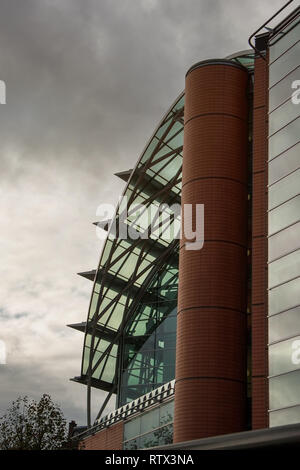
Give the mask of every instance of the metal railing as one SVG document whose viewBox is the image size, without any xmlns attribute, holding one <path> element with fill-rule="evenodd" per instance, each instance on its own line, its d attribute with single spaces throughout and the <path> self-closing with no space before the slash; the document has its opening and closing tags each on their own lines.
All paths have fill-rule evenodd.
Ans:
<svg viewBox="0 0 300 470">
<path fill-rule="evenodd" d="M 125 420 L 134 415 L 142 412 L 146 409 L 159 404 L 165 401 L 174 395 L 175 389 L 175 379 L 169 382 L 125 405 L 121 407 L 101 418 L 95 421 L 94 425 L 83 432 L 73 437 L 77 439 L 83 439 L 100 431 L 120 421 Z"/>
</svg>

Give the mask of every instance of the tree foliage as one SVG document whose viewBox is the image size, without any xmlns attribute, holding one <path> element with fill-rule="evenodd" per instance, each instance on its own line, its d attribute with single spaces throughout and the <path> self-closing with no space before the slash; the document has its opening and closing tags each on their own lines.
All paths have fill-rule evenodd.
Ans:
<svg viewBox="0 0 300 470">
<path fill-rule="evenodd" d="M 12 403 L 11 407 L 7 410 L 6 414 L 0 418 L 0 450 L 54 450 L 62 447 L 66 441 L 67 434 L 66 421 L 58 405 L 54 404 L 48 394 L 44 394 L 39 401 L 29 400 L 28 397 L 20 397 Z"/>
</svg>

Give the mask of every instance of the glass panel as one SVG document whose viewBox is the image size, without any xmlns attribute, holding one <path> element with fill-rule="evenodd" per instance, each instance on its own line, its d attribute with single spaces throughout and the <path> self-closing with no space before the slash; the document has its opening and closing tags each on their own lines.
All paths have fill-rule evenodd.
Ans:
<svg viewBox="0 0 300 470">
<path fill-rule="evenodd" d="M 270 65 L 269 70 L 269 85 L 270 87 L 276 83 L 282 78 L 287 75 L 287 73 L 299 65 L 300 46 L 300 42 L 298 42 L 290 49 L 276 61 Z"/>
<path fill-rule="evenodd" d="M 141 434 L 143 434 L 148 432 L 159 427 L 159 408 L 157 407 L 150 411 L 142 414 L 141 417 Z"/>
<path fill-rule="evenodd" d="M 165 181 L 161 180 L 164 184 L 167 182 L 176 175 L 178 168 L 179 165 L 182 164 L 182 157 L 180 156 L 172 156 L 172 157 L 165 161 L 153 166 L 152 169 L 157 172 L 157 167 L 158 165 L 162 166 L 162 163 L 164 163 L 164 167 L 160 170 L 159 176 L 165 180 Z"/>
<path fill-rule="evenodd" d="M 269 280 L 269 288 L 287 281 L 292 279 L 300 275 L 300 250 L 289 254 L 269 264 L 268 274 Z"/>
<path fill-rule="evenodd" d="M 269 262 L 284 255 L 294 251 L 300 247 L 300 222 L 299 222 L 285 229 L 270 237 L 268 241 L 268 250 Z"/>
<path fill-rule="evenodd" d="M 175 106 L 174 106 L 173 110 L 174 112 L 180 109 L 184 106 L 184 102 L 185 96 L 182 96 Z"/>
<path fill-rule="evenodd" d="M 281 155 L 269 162 L 269 184 L 271 184 L 283 177 L 287 175 L 300 167 L 300 143 L 299 143 L 288 150 Z"/>
<path fill-rule="evenodd" d="M 151 158 L 152 155 L 159 142 L 156 138 L 153 138 L 149 145 L 148 146 L 146 151 L 141 160 L 140 164 L 143 163 Z"/>
<path fill-rule="evenodd" d="M 294 80 L 299 80 L 300 66 L 295 69 L 295 70 L 282 80 L 269 90 L 269 111 L 271 111 L 282 103 L 291 96 L 295 89 L 292 88 L 292 84 Z"/>
<path fill-rule="evenodd" d="M 269 233 L 270 235 L 277 232 L 282 229 L 299 221 L 300 211 L 300 196 L 298 196 L 278 207 L 274 209 L 269 212 Z"/>
<path fill-rule="evenodd" d="M 148 433 L 140 437 L 140 449 L 147 448 L 156 447 L 154 446 L 160 445 L 171 444 L 173 441 L 173 426 L 171 423 L 170 425 L 159 428 L 154 431 L 150 433 Z"/>
<path fill-rule="evenodd" d="M 291 337 L 295 335 L 300 335 L 300 307 L 292 309 L 277 315 L 271 316 L 269 319 L 269 339 L 270 343 Z"/>
<path fill-rule="evenodd" d="M 298 423 L 300 422 L 300 406 L 296 406 L 294 407 L 293 407 L 276 411 L 270 412 L 269 417 L 270 423 L 270 427 L 281 426 L 289 424 L 293 424 Z"/>
<path fill-rule="evenodd" d="M 97 303 L 98 302 L 99 294 L 95 292 L 92 294 L 92 298 L 90 307 L 89 318 L 92 319 L 96 311 Z"/>
<path fill-rule="evenodd" d="M 173 424 L 169 424 L 168 426 L 163 426 L 165 427 L 160 428 L 159 433 L 159 444 L 162 445 L 172 444 L 173 442 Z"/>
<path fill-rule="evenodd" d="M 170 136 L 166 139 L 166 143 L 169 147 L 173 149 L 177 149 L 183 145 L 183 127 L 181 123 L 176 123 L 174 127 L 176 127 L 176 134 L 170 138 Z"/>
<path fill-rule="evenodd" d="M 128 440 L 140 435 L 141 431 L 140 430 L 141 421 L 140 417 L 127 421 L 125 421 L 124 428 L 124 440 Z"/>
<path fill-rule="evenodd" d="M 300 169 L 293 173 L 269 187 L 269 210 L 273 208 L 299 194 L 300 194 Z"/>
<path fill-rule="evenodd" d="M 138 417 L 125 422 L 124 427 L 124 441 L 129 441 L 124 443 L 124 448 L 129 449 L 148 448 L 160 444 L 160 445 L 172 443 L 173 435 L 173 427 L 172 423 L 174 411 L 174 399 L 153 408 L 149 411 L 142 414 Z"/>
<path fill-rule="evenodd" d="M 112 383 L 113 379 L 114 379 L 116 363 L 116 357 L 110 355 L 107 360 L 106 364 L 104 368 L 100 378 L 104 381 L 107 382 Z"/>
<path fill-rule="evenodd" d="M 154 275 L 155 262 L 169 245 L 175 223 L 168 218 L 162 229 L 157 228 L 155 234 L 151 234 L 151 243 L 144 240 L 115 239 L 115 229 L 116 223 L 112 224 L 101 257 L 89 313 L 89 319 L 101 312 L 101 317 L 97 323 L 112 337 L 120 327 L 124 314 L 132 308 L 131 316 L 124 334 L 124 344 L 121 385 L 121 395 L 118 399 L 120 403 L 125 403 L 156 388 L 174 377 L 175 371 L 175 350 L 176 318 L 163 325 L 169 315 L 176 314 L 178 279 L 178 249 L 174 250 L 171 264 L 166 263 L 159 275 Z M 147 202 L 147 206 L 153 206 L 156 210 L 161 202 L 169 201 L 173 204 L 180 201 L 181 183 L 174 184 L 164 195 L 161 191 L 172 178 L 181 172 L 182 160 L 181 155 L 164 157 L 171 152 L 173 147 L 181 146 L 183 142 L 183 114 L 184 96 L 182 96 L 165 119 L 163 124 L 156 130 L 156 135 L 162 136 L 164 131 L 168 131 L 161 143 L 155 136 L 148 145 L 124 193 L 114 222 L 120 222 L 120 228 L 131 227 L 141 231 L 148 227 L 149 222 L 142 210 L 133 212 L 134 204 Z M 96 378 L 111 382 L 114 376 L 117 351 L 114 344 L 113 351 L 101 361 L 93 375 Z M 97 339 L 94 345 L 95 352 L 93 362 L 94 366 L 109 342 L 104 342 Z M 90 336 L 86 336 L 82 370 L 86 372 L 90 350 Z M 142 293 L 141 298 L 137 297 L 137 290 L 150 274 L 155 279 Z M 138 277 L 131 289 L 126 289 L 133 274 Z M 125 202 L 131 197 L 126 218 L 125 215 Z M 173 120 L 175 112 L 180 108 L 181 116 Z M 159 216 L 158 221 L 164 221 L 167 217 Z M 104 276 L 104 269 L 108 266 L 107 276 Z M 150 165 L 144 173 L 146 161 Z M 139 305 L 133 305 L 134 300 L 139 300 Z M 153 243 L 155 238 L 159 238 L 158 242 Z"/>
<path fill-rule="evenodd" d="M 272 289 L 269 292 L 269 314 L 272 315 L 297 306 L 300 305 L 300 277 L 298 279 L 291 281 L 280 286 Z"/>
<path fill-rule="evenodd" d="M 110 306 L 100 318 L 98 322 L 99 325 L 103 325 L 106 327 L 115 331 L 118 329 L 122 320 L 124 312 L 124 307 L 121 303 L 115 302 Z M 110 303 L 111 303 L 111 300 L 106 298 L 102 300 L 100 312 Z M 127 305 L 130 305 L 130 301 L 129 304 Z"/>
<path fill-rule="evenodd" d="M 118 353 L 118 346 L 114 344 L 109 354 L 105 355 L 95 370 L 93 374 L 93 378 L 105 381 L 111 383 L 114 377 L 116 362 L 116 357 Z M 94 352 L 93 357 L 92 366 L 95 367 L 103 353 L 110 344 L 108 341 L 103 340 L 96 337 L 94 343 Z M 91 334 L 86 334 L 85 344 L 84 357 L 82 369 L 82 374 L 85 375 L 87 371 L 88 367 L 89 359 L 91 351 L 90 349 L 91 343 Z"/>
<path fill-rule="evenodd" d="M 140 438 L 137 438 L 124 443 L 124 450 L 136 450 L 140 448 Z"/>
<path fill-rule="evenodd" d="M 182 145 L 183 137 L 184 136 L 180 133 L 183 131 L 183 126 L 182 122 L 174 121 L 172 126 L 168 133 L 165 135 L 164 140 L 165 143 L 172 148 L 175 148 L 181 145 Z M 163 134 L 170 125 L 172 121 L 172 119 L 166 122 L 159 130 L 156 134 L 156 138 L 160 139 Z M 171 140 L 177 136 L 175 135 L 180 136 L 181 134 L 181 143 L 178 145 L 174 147 L 174 146 L 170 144 Z"/>
<path fill-rule="evenodd" d="M 296 118 L 300 116 L 300 107 L 294 103 L 289 98 L 285 103 L 269 114 L 269 135 L 271 135 L 283 127 Z"/>
<path fill-rule="evenodd" d="M 270 62 L 274 61 L 278 57 L 295 43 L 299 41 L 300 31 L 299 17 L 294 20 L 294 22 L 289 25 L 281 31 L 279 38 L 278 37 L 274 38 L 274 43 L 270 47 Z M 285 31 L 287 34 L 282 35 Z"/>
<path fill-rule="evenodd" d="M 276 377 L 269 378 L 270 402 L 270 409 L 278 409 L 299 404 L 300 400 L 300 371 L 299 370 Z"/>
<path fill-rule="evenodd" d="M 300 121 L 298 117 L 296 120 L 292 122 L 288 125 L 269 138 L 269 159 L 270 159 L 280 154 L 284 151 L 288 149 L 300 141 L 300 135 L 299 131 L 300 127 Z"/>
<path fill-rule="evenodd" d="M 275 344 L 269 346 L 269 376 L 277 375 L 294 370 L 300 368 L 300 336 Z"/>
<path fill-rule="evenodd" d="M 243 65 L 249 69 L 250 70 L 252 70 L 254 66 L 254 55 L 248 54 L 250 55 L 247 55 L 235 58 L 234 61 Z"/>
<path fill-rule="evenodd" d="M 164 425 L 172 421 L 173 421 L 174 411 L 174 400 L 172 400 L 167 403 L 162 405 L 160 408 L 160 426 Z"/>
<path fill-rule="evenodd" d="M 159 433 L 154 431 L 155 432 L 152 432 L 140 437 L 140 447 L 141 449 L 145 448 L 149 448 L 157 446 L 159 443 Z"/>
<path fill-rule="evenodd" d="M 90 348 L 84 347 L 83 361 L 82 366 L 82 375 L 85 375 L 87 372 L 88 367 L 89 363 L 89 360 Z"/>
</svg>

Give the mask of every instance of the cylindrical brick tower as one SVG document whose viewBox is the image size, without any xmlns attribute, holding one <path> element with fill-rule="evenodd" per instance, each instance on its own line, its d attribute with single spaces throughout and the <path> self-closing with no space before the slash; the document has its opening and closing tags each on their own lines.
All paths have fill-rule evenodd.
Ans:
<svg viewBox="0 0 300 470">
<path fill-rule="evenodd" d="M 174 427 L 174 442 L 181 442 L 198 438 L 246 430 L 246 343 L 247 329 L 246 322 L 247 256 L 247 127 L 248 101 L 247 97 L 248 73 L 246 69 L 230 60 L 216 60 L 201 61 L 189 70 L 186 77 L 185 115 L 182 193 L 182 204 L 204 204 L 205 217 L 204 244 L 202 250 L 186 250 L 184 236 L 181 242 L 179 265 L 179 284 Z"/>
</svg>

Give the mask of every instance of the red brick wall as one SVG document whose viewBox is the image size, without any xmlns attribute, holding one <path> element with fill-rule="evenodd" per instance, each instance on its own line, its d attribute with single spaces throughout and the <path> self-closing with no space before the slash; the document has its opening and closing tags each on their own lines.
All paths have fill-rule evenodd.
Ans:
<svg viewBox="0 0 300 470">
<path fill-rule="evenodd" d="M 88 437 L 81 442 L 79 446 L 80 450 L 122 450 L 123 440 L 123 430 L 124 426 L 123 421 L 112 426 L 107 428 L 100 431 L 94 435 Z"/>
<path fill-rule="evenodd" d="M 176 374 L 174 430 L 174 442 L 178 442 L 215 435 L 241 431 L 246 428 L 246 316 L 247 292 L 246 285 L 247 263 L 247 113 L 248 109 L 247 92 L 248 75 L 246 71 L 225 63 L 216 65 L 208 63 L 189 72 L 186 81 L 182 204 L 205 204 L 205 240 L 203 250 L 195 251 L 186 250 L 183 242 L 180 249 Z"/>
<path fill-rule="evenodd" d="M 268 337 L 267 312 L 267 231 L 267 167 L 268 149 L 267 145 L 268 125 L 268 69 L 267 62 L 258 57 L 255 61 L 254 90 L 253 117 L 253 189 L 252 212 L 252 429 L 268 428 L 268 353 L 267 349 Z"/>
</svg>

